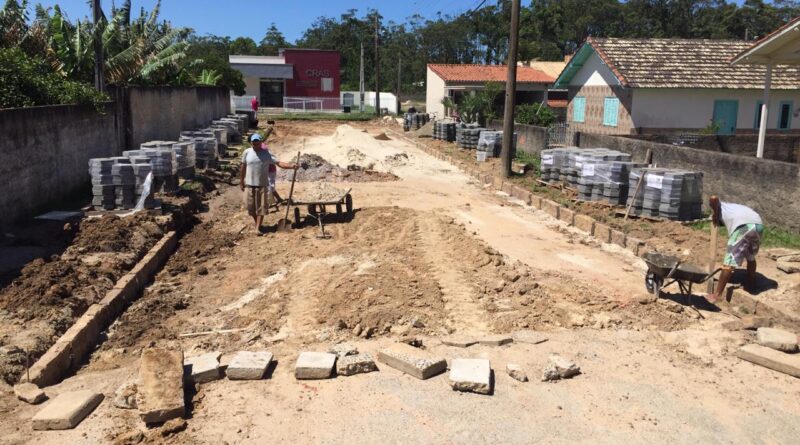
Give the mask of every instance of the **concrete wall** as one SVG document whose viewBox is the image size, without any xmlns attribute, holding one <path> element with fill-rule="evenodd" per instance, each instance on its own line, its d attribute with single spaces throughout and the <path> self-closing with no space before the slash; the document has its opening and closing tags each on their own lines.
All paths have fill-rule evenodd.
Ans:
<svg viewBox="0 0 800 445">
<path fill-rule="evenodd" d="M 437 113 L 439 118 L 444 118 L 444 106 L 440 103 L 445 94 L 445 83 L 443 79 L 436 74 L 429 68 L 427 68 L 426 85 L 426 112 L 431 113 Z"/>
<path fill-rule="evenodd" d="M 753 130 L 759 127 L 755 119 L 758 101 L 763 100 L 763 90 L 719 89 L 674 89 L 635 89 L 633 96 L 633 126 L 641 128 L 644 133 L 656 129 L 698 129 L 707 127 L 713 118 L 714 100 L 738 100 L 737 130 Z M 768 129 L 777 129 L 780 101 L 793 101 L 794 114 L 791 118 L 790 128 L 800 128 L 800 114 L 797 110 L 800 105 L 800 90 L 772 90 L 770 94 L 770 105 L 768 115 Z"/>
<path fill-rule="evenodd" d="M 130 87 L 125 89 L 113 88 L 109 91 L 116 101 L 107 103 L 103 113 L 99 113 L 91 106 L 64 105 L 0 110 L 0 178 L 5 183 L 0 195 L 0 226 L 43 212 L 56 209 L 73 193 L 85 190 L 87 199 L 89 185 L 88 162 L 90 158 L 115 156 L 148 140 L 178 140 L 180 131 L 207 125 L 211 120 L 230 113 L 230 93 L 225 87 Z"/>
<path fill-rule="evenodd" d="M 605 147 L 631 153 L 636 161 L 644 160 L 647 149 L 653 150 L 653 160 L 659 167 L 678 168 L 704 172 L 703 191 L 705 199 L 712 194 L 717 194 L 721 199 L 748 205 L 760 213 L 766 224 L 779 226 L 796 231 L 800 230 L 800 221 L 797 217 L 800 213 L 800 166 L 791 163 L 718 153 L 616 136 L 581 133 L 575 135 L 577 144 L 581 147 Z"/>
<path fill-rule="evenodd" d="M 515 133 L 517 133 L 517 149 L 530 154 L 537 154 L 547 146 L 547 128 L 522 124 L 515 124 Z M 494 120 L 487 123 L 487 128 L 498 131 L 502 131 L 503 122 L 499 120 Z"/>
<path fill-rule="evenodd" d="M 754 134 L 716 135 L 691 135 L 691 138 L 674 136 L 667 134 L 645 134 L 628 137 L 655 142 L 673 144 L 678 140 L 688 141 L 681 145 L 699 149 L 732 154 L 742 156 L 756 157 L 758 135 Z M 766 136 L 764 151 L 764 158 L 774 160 L 793 163 L 800 163 L 800 134 L 781 134 L 773 133 Z"/>
<path fill-rule="evenodd" d="M 3 189 L 0 193 L 0 226 L 10 223 L 20 217 L 59 208 L 57 204 L 73 193 L 89 188 L 88 162 L 89 158 L 114 156 L 121 153 L 118 120 L 113 103 L 108 103 L 105 114 L 99 114 L 92 106 L 60 105 L 0 110 L 0 176 L 3 182 Z"/>
<path fill-rule="evenodd" d="M 230 113 L 230 91 L 223 87 L 179 87 L 165 86 L 163 87 L 129 87 L 125 89 L 126 139 L 126 146 L 132 148 L 138 147 L 143 142 L 154 140 L 177 140 L 180 132 L 206 126 L 213 120 Z"/>
</svg>

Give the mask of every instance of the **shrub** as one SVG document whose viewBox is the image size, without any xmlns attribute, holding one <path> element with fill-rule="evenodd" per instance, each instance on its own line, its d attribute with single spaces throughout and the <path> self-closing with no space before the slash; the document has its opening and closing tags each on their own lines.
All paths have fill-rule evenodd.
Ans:
<svg viewBox="0 0 800 445">
<path fill-rule="evenodd" d="M 0 108 L 10 108 L 43 105 L 70 104 L 93 104 L 98 110 L 102 109 L 102 103 L 108 100 L 108 96 L 104 93 L 99 93 L 90 85 L 80 82 L 68 80 L 57 74 L 42 60 L 36 59 L 28 56 L 20 48 L 0 48 Z"/>
<path fill-rule="evenodd" d="M 548 127 L 555 121 L 556 117 L 552 110 L 545 105 L 538 103 L 534 103 L 530 104 L 520 104 L 515 109 L 515 121 L 519 123 L 544 127 Z"/>
</svg>

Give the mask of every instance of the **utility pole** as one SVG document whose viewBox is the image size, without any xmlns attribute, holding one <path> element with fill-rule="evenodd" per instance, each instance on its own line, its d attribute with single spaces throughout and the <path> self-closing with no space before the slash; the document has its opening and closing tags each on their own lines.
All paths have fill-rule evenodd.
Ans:
<svg viewBox="0 0 800 445">
<path fill-rule="evenodd" d="M 104 91 L 105 87 L 104 78 L 104 63 L 102 39 L 102 34 L 99 29 L 99 26 L 102 13 L 100 2 L 100 0 L 93 0 L 92 3 L 93 14 L 94 34 L 94 73 L 95 87 L 97 91 Z"/>
<path fill-rule="evenodd" d="M 401 107 L 400 106 L 401 102 L 400 98 L 401 86 L 401 60 L 402 60 L 400 56 L 398 56 L 397 77 L 397 81 L 396 94 L 398 105 L 398 114 L 399 112 Z"/>
<path fill-rule="evenodd" d="M 377 116 L 380 116 L 380 68 L 379 45 L 379 21 L 378 12 L 376 9 L 375 14 L 375 36 L 374 40 L 375 52 L 375 111 Z"/>
<path fill-rule="evenodd" d="M 359 110 L 362 114 L 364 112 L 365 90 L 364 65 L 364 46 L 362 40 L 361 44 L 360 55 L 360 80 L 359 84 L 360 98 L 360 103 Z"/>
<path fill-rule="evenodd" d="M 518 41 L 520 14 L 520 0 L 512 0 L 511 30 L 509 44 L 509 51 L 507 63 L 507 79 L 505 91 L 505 101 L 503 133 L 501 156 L 501 170 L 503 178 L 511 176 L 511 156 L 514 127 L 514 115 L 516 84 Z"/>
</svg>

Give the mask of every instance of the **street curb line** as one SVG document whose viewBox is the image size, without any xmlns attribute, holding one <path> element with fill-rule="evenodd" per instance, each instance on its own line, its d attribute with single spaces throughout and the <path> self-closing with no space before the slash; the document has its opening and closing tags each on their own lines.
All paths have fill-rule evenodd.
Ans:
<svg viewBox="0 0 800 445">
<path fill-rule="evenodd" d="M 176 231 L 170 231 L 161 238 L 131 270 L 117 281 L 115 285 L 99 303 L 92 304 L 87 310 L 29 369 L 30 382 L 42 387 L 49 386 L 58 383 L 67 372 L 75 369 L 97 344 L 101 333 L 123 312 L 127 305 L 137 298 L 140 293 L 167 260 L 177 246 L 178 237 Z M 26 374 L 20 381 L 29 381 Z"/>
</svg>

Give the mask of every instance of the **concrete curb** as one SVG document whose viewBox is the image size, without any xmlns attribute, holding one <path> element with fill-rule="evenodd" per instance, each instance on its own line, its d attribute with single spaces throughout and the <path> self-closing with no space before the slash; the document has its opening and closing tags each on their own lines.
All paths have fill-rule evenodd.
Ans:
<svg viewBox="0 0 800 445">
<path fill-rule="evenodd" d="M 92 305 L 30 368 L 30 382 L 42 387 L 58 383 L 66 373 L 76 368 L 87 354 L 92 351 L 97 344 L 100 333 L 108 327 L 123 311 L 128 304 L 134 300 L 163 265 L 176 248 L 178 237 L 176 231 L 166 233 L 131 270 L 119 280 L 100 302 Z M 27 375 L 20 380 L 27 381 Z"/>
</svg>

